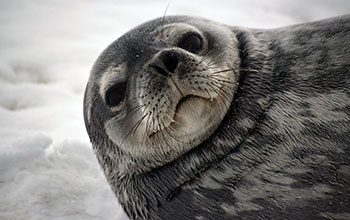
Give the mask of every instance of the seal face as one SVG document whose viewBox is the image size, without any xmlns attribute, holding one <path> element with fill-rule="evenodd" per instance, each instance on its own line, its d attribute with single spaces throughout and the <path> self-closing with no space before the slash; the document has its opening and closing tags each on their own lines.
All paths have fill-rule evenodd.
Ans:
<svg viewBox="0 0 350 220">
<path fill-rule="evenodd" d="M 131 219 L 286 219 L 347 219 L 350 215 L 350 55 L 350 17 L 346 16 L 310 23 L 269 30 L 257 30 L 228 26 L 199 18 L 180 16 L 171 16 L 153 20 L 137 27 L 121 37 L 104 50 L 95 63 L 86 88 L 84 102 L 84 114 L 85 122 L 93 148 L 109 183 L 124 209 Z"/>
<path fill-rule="evenodd" d="M 123 39 L 112 44 L 109 48 L 118 47 L 124 55 L 124 59 L 105 64 L 104 70 L 98 77 L 93 79 L 98 89 L 98 94 L 105 111 L 110 113 L 111 117 L 105 120 L 104 128 L 109 138 L 119 149 L 135 158 L 142 158 L 155 163 L 151 168 L 168 163 L 204 141 L 220 124 L 229 107 L 237 88 L 239 63 L 239 53 L 237 49 L 237 42 L 226 26 L 226 31 L 219 30 L 225 28 L 224 26 L 187 24 L 180 21 L 169 24 L 163 24 L 145 33 L 140 33 L 137 29 L 126 35 Z M 220 36 L 220 40 L 211 32 L 224 32 Z M 91 121 L 90 115 L 87 122 Z M 97 65 L 101 65 L 98 61 Z"/>
</svg>

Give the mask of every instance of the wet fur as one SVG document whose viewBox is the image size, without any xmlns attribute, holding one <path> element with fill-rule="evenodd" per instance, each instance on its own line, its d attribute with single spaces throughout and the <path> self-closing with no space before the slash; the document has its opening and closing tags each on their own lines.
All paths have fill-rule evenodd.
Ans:
<svg viewBox="0 0 350 220">
<path fill-rule="evenodd" d="M 103 126 L 97 122 L 106 120 L 99 109 L 100 97 L 91 97 L 92 91 L 85 95 L 96 102 L 90 113 L 85 112 L 85 119 L 89 113 L 93 123 L 86 121 L 89 134 L 100 163 L 112 188 L 129 217 L 133 219 L 298 219 L 350 219 L 350 16 L 345 16 L 312 23 L 269 30 L 254 30 L 232 27 L 232 33 L 238 38 L 241 63 L 241 75 L 238 89 L 229 111 L 219 127 L 206 141 L 181 157 L 164 166 L 142 174 L 130 173 L 126 175 L 116 169 L 109 155 L 117 156 L 121 153 L 105 135 Z M 100 62 L 109 62 L 113 56 L 101 58 Z M 171 17 L 170 20 L 192 19 L 188 17 Z M 85 101 L 85 109 L 92 103 Z M 103 65 L 95 65 L 102 71 Z"/>
</svg>

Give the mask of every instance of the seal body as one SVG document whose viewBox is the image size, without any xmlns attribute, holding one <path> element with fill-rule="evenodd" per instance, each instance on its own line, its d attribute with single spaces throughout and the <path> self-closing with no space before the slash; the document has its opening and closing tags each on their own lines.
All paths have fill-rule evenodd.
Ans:
<svg viewBox="0 0 350 220">
<path fill-rule="evenodd" d="M 135 28 L 110 45 L 100 56 L 94 66 L 86 89 L 84 111 L 86 126 L 95 152 L 108 181 L 130 219 L 350 219 L 350 16 L 345 16 L 304 24 L 269 30 L 259 30 L 227 26 L 199 18 L 171 16 L 154 20 Z"/>
</svg>

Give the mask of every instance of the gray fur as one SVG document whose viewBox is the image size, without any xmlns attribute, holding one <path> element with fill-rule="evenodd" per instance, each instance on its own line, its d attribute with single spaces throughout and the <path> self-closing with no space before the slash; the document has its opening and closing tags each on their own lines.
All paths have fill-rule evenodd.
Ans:
<svg viewBox="0 0 350 220">
<path fill-rule="evenodd" d="M 85 93 L 84 113 L 86 126 L 95 152 L 108 181 L 130 219 L 320 219 L 349 219 L 350 213 L 350 15 L 304 24 L 269 30 L 256 30 L 237 27 L 229 27 L 199 18 L 171 16 L 154 20 L 137 27 L 114 42 L 100 56 L 93 68 Z M 163 36 L 154 34 L 159 28 L 174 23 L 180 23 L 195 27 L 211 38 L 213 46 L 225 51 L 224 45 L 240 56 L 230 55 L 231 61 L 224 56 L 224 62 L 232 62 L 237 69 L 233 71 L 232 88 L 234 96 L 224 118 L 210 128 L 205 139 L 198 137 L 193 143 L 200 139 L 199 144 L 179 143 L 171 151 L 164 140 L 159 141 L 161 151 L 140 147 L 143 153 L 139 156 L 136 150 L 117 145 L 113 131 L 123 133 L 123 117 L 118 109 L 106 106 L 104 96 L 106 86 L 123 77 L 136 84 L 130 86 L 133 91 L 143 91 L 136 82 L 146 63 L 153 59 L 155 55 L 169 48 L 151 36 Z M 151 72 L 146 77 L 155 77 Z M 166 39 L 166 45 L 173 39 Z M 206 25 L 211 31 L 205 32 Z M 134 94 L 134 99 L 141 100 Z"/>
</svg>

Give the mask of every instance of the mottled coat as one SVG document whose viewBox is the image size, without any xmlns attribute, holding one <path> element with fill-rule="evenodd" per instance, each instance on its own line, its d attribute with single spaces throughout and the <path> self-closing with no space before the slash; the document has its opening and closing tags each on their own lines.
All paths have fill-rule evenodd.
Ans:
<svg viewBox="0 0 350 220">
<path fill-rule="evenodd" d="M 85 113 L 89 107 L 89 116 L 95 123 L 87 122 L 87 128 L 95 151 L 108 180 L 112 188 L 126 212 L 133 219 L 256 219 L 350 219 L 350 16 L 344 16 L 310 23 L 269 30 L 257 30 L 232 27 L 232 34 L 237 38 L 240 55 L 240 73 L 239 86 L 229 110 L 221 124 L 208 139 L 190 151 L 170 163 L 143 173 L 132 172 L 121 175 L 111 159 L 122 154 L 104 134 L 104 122 L 110 113 L 99 107 L 100 98 L 93 95 L 93 86 L 86 92 L 86 97 L 93 97 L 94 103 L 85 101 Z M 170 17 L 151 22 L 154 26 L 180 20 L 184 22 L 192 19 L 188 17 Z M 101 72 L 104 63 L 113 58 L 103 55 L 94 68 L 93 73 Z M 146 27 L 153 28 L 149 24 L 133 31 L 133 35 Z"/>
</svg>

